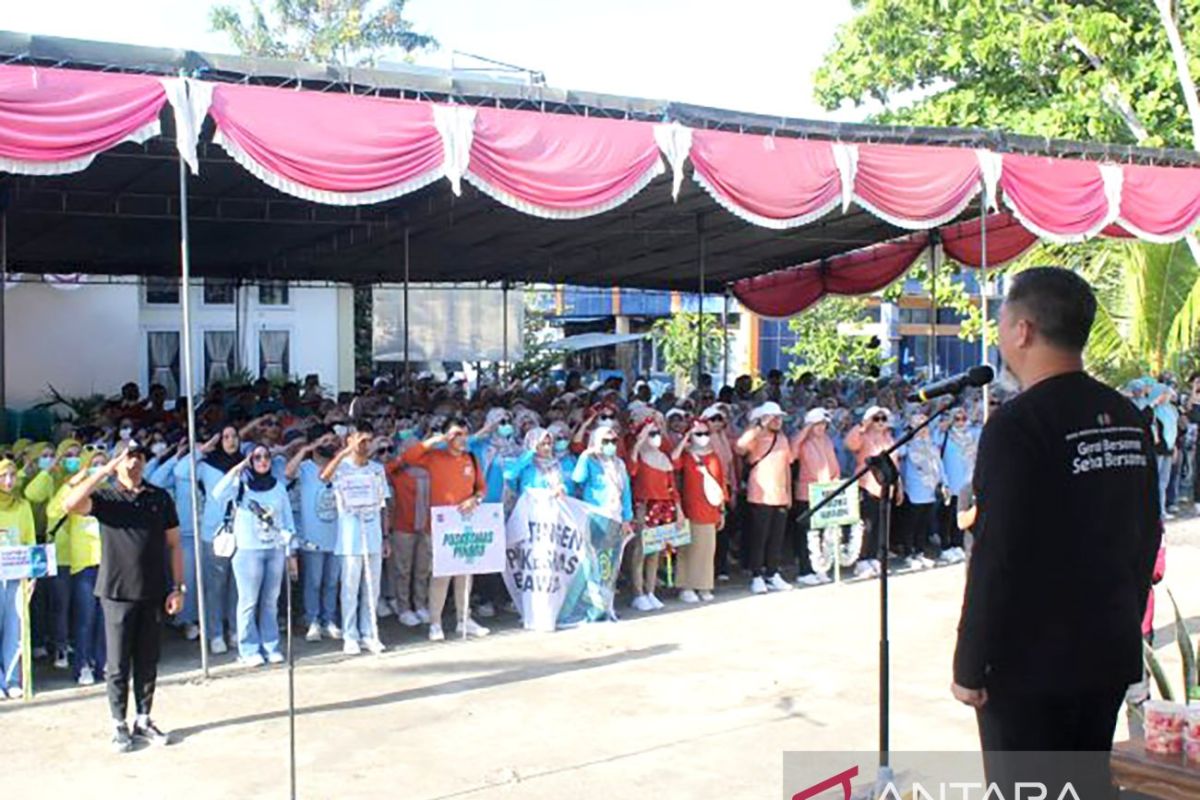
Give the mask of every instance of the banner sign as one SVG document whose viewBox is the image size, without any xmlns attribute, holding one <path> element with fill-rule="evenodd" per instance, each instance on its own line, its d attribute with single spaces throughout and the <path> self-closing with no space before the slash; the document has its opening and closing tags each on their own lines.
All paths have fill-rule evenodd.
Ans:
<svg viewBox="0 0 1200 800">
<path fill-rule="evenodd" d="M 833 500 L 809 518 L 809 529 L 818 530 L 838 526 L 854 524 L 860 522 L 859 493 L 856 487 L 852 487 Z M 840 486 L 842 482 L 813 483 L 809 484 L 809 500 L 810 508 L 815 506 Z"/>
<path fill-rule="evenodd" d="M 455 506 L 436 506 L 431 509 L 432 537 L 432 573 L 434 577 L 497 573 L 505 569 L 505 530 L 502 505 L 498 503 L 481 503 L 469 516 L 463 516 Z"/>
<path fill-rule="evenodd" d="M 626 540 L 620 521 L 607 516 L 598 508 L 571 497 L 557 497 L 549 490 L 526 490 L 519 499 L 508 521 L 505 582 L 527 630 L 548 631 L 611 618 L 617 577 Z"/>
<path fill-rule="evenodd" d="M 660 552 L 670 546 L 676 549 L 691 542 L 690 528 L 686 520 L 660 526 L 644 528 L 642 532 L 643 551 L 645 555 L 651 555 Z"/>
<path fill-rule="evenodd" d="M 36 579 L 55 576 L 57 572 L 55 544 L 20 546 L 0 546 L 0 580 Z"/>
</svg>

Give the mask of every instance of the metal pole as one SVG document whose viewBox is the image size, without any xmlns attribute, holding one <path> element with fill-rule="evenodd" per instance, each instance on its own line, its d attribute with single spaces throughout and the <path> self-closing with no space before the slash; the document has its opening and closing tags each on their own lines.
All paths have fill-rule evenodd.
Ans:
<svg viewBox="0 0 1200 800">
<path fill-rule="evenodd" d="M 7 287 L 8 261 L 7 211 L 3 210 L 0 214 L 0 441 L 8 441 L 6 378 L 6 321 L 5 296 Z"/>
<path fill-rule="evenodd" d="M 937 374 L 937 325 L 938 305 L 936 296 L 937 260 L 938 236 L 937 231 L 932 231 L 929 237 L 930 305 L 930 333 L 929 358 L 930 380 L 934 380 Z"/>
<path fill-rule="evenodd" d="M 190 462 L 189 488 L 191 499 L 191 516 L 196 576 L 196 593 L 200 632 L 201 665 L 204 677 L 209 678 L 208 647 L 208 633 L 206 623 L 203 572 L 199 530 L 200 526 L 199 511 L 200 494 L 198 488 L 194 386 L 191 329 L 190 286 L 190 261 L 188 215 L 187 170 L 185 162 L 179 158 L 181 293 L 182 325 L 182 354 L 187 410 L 188 457 Z"/>
<path fill-rule="evenodd" d="M 987 214 L 990 201 L 987 185 L 985 181 L 983 185 L 980 222 L 981 255 L 978 275 L 979 281 L 982 323 L 981 332 L 981 363 L 986 365 L 989 361 L 988 330 L 989 311 L 988 306 L 988 282 L 986 274 L 988 261 L 987 252 Z M 983 388 L 983 420 L 986 425 L 989 415 L 990 387 L 986 384 Z"/>
<path fill-rule="evenodd" d="M 404 329 L 404 384 L 407 389 L 411 389 L 410 361 L 409 316 L 410 251 L 410 229 L 406 226 L 404 233 L 404 272 L 403 295 Z"/>
<path fill-rule="evenodd" d="M 501 363 L 498 368 L 497 373 L 498 382 L 501 380 L 503 375 L 507 374 L 507 366 L 509 350 L 508 323 L 508 281 L 502 281 L 502 332 L 503 338 Z"/>
<path fill-rule="evenodd" d="M 704 371 L 704 313 L 706 252 L 702 217 L 698 215 L 697 220 L 699 268 L 699 289 L 696 330 L 696 378 L 695 387 L 698 392 L 700 388 Z"/>
<path fill-rule="evenodd" d="M 722 371 L 722 376 L 721 389 L 728 385 L 729 363 L 729 336 L 728 327 L 729 307 L 730 301 L 728 288 L 725 290 L 723 298 L 723 304 L 721 321 L 722 327 L 722 344 L 723 348 Z"/>
</svg>

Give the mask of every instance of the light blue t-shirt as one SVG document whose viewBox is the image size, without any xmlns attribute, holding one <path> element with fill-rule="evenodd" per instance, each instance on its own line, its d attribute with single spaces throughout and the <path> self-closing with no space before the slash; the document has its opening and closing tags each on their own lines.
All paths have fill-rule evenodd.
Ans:
<svg viewBox="0 0 1200 800">
<path fill-rule="evenodd" d="M 339 464 L 334 474 L 333 483 L 337 500 L 338 514 L 337 534 L 334 551 L 338 556 L 377 554 L 382 552 L 382 517 L 386 500 L 391 497 L 391 490 L 383 466 L 372 461 L 361 467 L 346 459 Z"/>
<path fill-rule="evenodd" d="M 937 446 L 931 438 L 916 438 L 904 448 L 904 456 L 901 468 L 904 492 L 912 504 L 928 504 L 936 501 L 936 488 L 942 481 L 942 468 Z M 915 451 L 923 454 L 926 458 L 920 459 L 920 467 L 914 455 Z"/>
<path fill-rule="evenodd" d="M 311 461 L 304 461 L 299 467 L 297 479 L 300 500 L 299 533 L 307 545 L 323 552 L 333 552 L 336 544 L 338 532 L 338 512 L 336 496 L 332 484 L 320 480 L 320 469 L 317 464 Z"/>
<path fill-rule="evenodd" d="M 972 479 L 974 468 L 974 458 L 970 458 L 963 448 L 947 430 L 943 460 L 944 469 L 949 490 L 956 496 Z M 978 427 L 970 426 L 966 432 L 973 444 L 977 447 L 980 433 Z"/>
<path fill-rule="evenodd" d="M 295 531 L 295 526 L 290 501 L 284 484 L 277 480 L 271 489 L 263 491 L 253 490 L 246 486 L 238 470 L 231 470 L 217 485 L 214 496 L 219 502 L 227 503 L 233 501 L 237 502 L 233 519 L 233 530 L 237 548 L 241 550 L 265 550 L 284 547 Z M 271 523 L 264 521 L 253 509 L 255 504 L 270 516 Z"/>
</svg>

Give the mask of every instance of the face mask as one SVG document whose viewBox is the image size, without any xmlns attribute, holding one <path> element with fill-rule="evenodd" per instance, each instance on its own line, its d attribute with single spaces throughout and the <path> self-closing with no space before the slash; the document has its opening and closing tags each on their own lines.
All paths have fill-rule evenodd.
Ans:
<svg viewBox="0 0 1200 800">
<path fill-rule="evenodd" d="M 337 424 L 333 426 L 333 433 L 340 438 L 345 438 L 350 429 L 345 425 Z"/>
<path fill-rule="evenodd" d="M 94 476 L 100 473 L 104 466 L 90 466 L 87 472 L 89 476 Z"/>
<path fill-rule="evenodd" d="M 603 456 L 609 457 L 616 456 L 617 448 L 616 444 L 603 444 L 601 448 L 601 452 Z"/>
<path fill-rule="evenodd" d="M 122 427 L 119 431 L 119 437 L 124 440 L 127 440 L 131 438 L 133 434 L 133 429 L 128 427 Z"/>
<path fill-rule="evenodd" d="M 512 437 L 514 433 L 514 426 L 510 424 L 502 424 L 497 429 L 498 435 L 504 438 Z"/>
<path fill-rule="evenodd" d="M 710 441 L 710 436 L 707 434 L 699 434 L 694 436 L 693 437 L 693 441 L 696 446 L 701 447 L 706 447 Z"/>
<path fill-rule="evenodd" d="M 151 454 L 156 458 L 161 456 L 167 449 L 167 445 L 163 442 L 156 442 L 151 445 L 150 450 Z"/>
<path fill-rule="evenodd" d="M 78 473 L 81 465 L 81 459 L 78 457 L 68 457 L 63 460 L 63 466 L 65 471 L 70 474 Z"/>
<path fill-rule="evenodd" d="M 662 440 L 661 434 L 654 434 L 649 436 L 647 441 L 651 445 L 655 447 L 660 447 Z"/>
<path fill-rule="evenodd" d="M 406 441 L 412 439 L 414 436 L 414 432 L 410 429 L 400 429 L 397 434 L 397 438 L 401 441 Z"/>
<path fill-rule="evenodd" d="M 53 457 L 43 456 L 38 459 L 38 468 L 43 471 L 50 469 L 54 461 Z"/>
<path fill-rule="evenodd" d="M 327 459 L 332 458 L 336 453 L 335 447 L 323 446 L 316 449 L 318 454 L 318 455 Z"/>
<path fill-rule="evenodd" d="M 606 417 L 604 418 L 600 418 L 597 423 L 597 427 L 606 428 L 611 428 L 615 427 L 615 419 Z"/>
<path fill-rule="evenodd" d="M 561 454 L 567 452 L 570 443 L 564 439 L 559 439 L 554 441 L 554 452 Z"/>
</svg>

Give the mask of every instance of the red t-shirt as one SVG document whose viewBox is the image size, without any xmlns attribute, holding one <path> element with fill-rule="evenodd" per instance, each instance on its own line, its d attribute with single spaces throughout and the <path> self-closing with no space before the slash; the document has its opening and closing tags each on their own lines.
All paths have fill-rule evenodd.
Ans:
<svg viewBox="0 0 1200 800">
<path fill-rule="evenodd" d="M 699 457 L 699 462 L 694 454 L 684 452 L 676 462 L 676 467 L 681 477 L 682 508 L 687 519 L 695 523 L 720 525 L 723 506 L 714 506 L 708 500 L 704 490 L 704 475 L 701 469 L 701 463 L 718 485 L 724 489 L 725 481 L 720 458 L 714 451 Z"/>
</svg>

